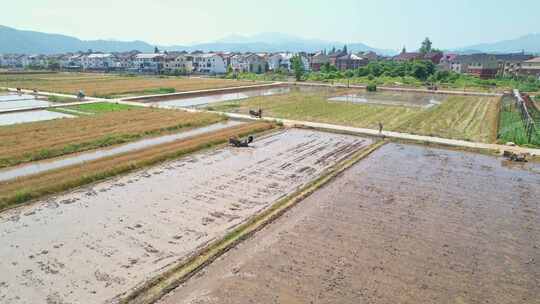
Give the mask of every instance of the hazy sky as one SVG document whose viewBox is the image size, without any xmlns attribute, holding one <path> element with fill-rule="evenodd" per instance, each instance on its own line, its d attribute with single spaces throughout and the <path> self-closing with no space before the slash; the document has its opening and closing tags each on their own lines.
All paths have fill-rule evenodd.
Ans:
<svg viewBox="0 0 540 304">
<path fill-rule="evenodd" d="M 424 37 L 429 36 L 437 48 L 450 48 L 514 38 L 525 34 L 540 32 L 540 0 L 455 0 L 449 1 L 415 0 L 275 0 L 268 1 L 252 0 L 100 0 L 4 0 L 0 14 L 0 24 L 23 29 L 71 35 L 84 39 L 95 39 L 142 40 L 152 43 L 166 45 L 213 41 L 232 34 L 248 35 L 263 32 L 281 32 L 308 38 L 315 38 L 348 42 L 363 42 L 373 47 L 399 49 L 405 44 L 409 49 L 416 48 Z"/>
</svg>

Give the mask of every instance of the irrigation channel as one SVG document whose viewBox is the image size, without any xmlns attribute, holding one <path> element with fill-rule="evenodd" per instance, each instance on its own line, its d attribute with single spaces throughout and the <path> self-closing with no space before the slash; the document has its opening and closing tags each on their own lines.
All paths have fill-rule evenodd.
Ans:
<svg viewBox="0 0 540 304">
<path fill-rule="evenodd" d="M 257 138 L 250 148 L 222 148 L 196 154 L 36 202 L 30 205 L 0 213 L 0 274 L 0 303 L 114 303 L 116 299 L 149 279 L 166 271 L 170 266 L 191 256 L 213 241 L 222 238 L 236 227 L 290 194 L 312 182 L 334 166 L 372 143 L 372 139 L 301 129 L 286 129 Z"/>
<path fill-rule="evenodd" d="M 0 182 L 3 182 L 22 177 L 62 168 L 117 155 L 144 149 L 163 144 L 173 142 L 178 140 L 216 131 L 239 125 L 245 123 L 241 121 L 229 120 L 229 121 L 217 123 L 211 125 L 190 130 L 174 134 L 145 139 L 111 148 L 92 151 L 79 154 L 72 156 L 62 157 L 57 159 L 34 162 L 7 169 L 0 170 Z"/>
<path fill-rule="evenodd" d="M 518 90 L 514 90 L 514 95 L 518 109 L 519 109 L 524 126 L 528 142 L 532 142 L 533 137 L 537 137 L 540 138 L 540 114 L 536 114 L 536 109 L 528 97 L 525 99 L 522 95 Z"/>
</svg>

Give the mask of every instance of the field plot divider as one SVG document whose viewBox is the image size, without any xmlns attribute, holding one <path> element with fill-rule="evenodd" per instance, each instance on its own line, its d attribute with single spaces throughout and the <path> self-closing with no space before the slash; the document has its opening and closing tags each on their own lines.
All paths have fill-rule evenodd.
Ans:
<svg viewBox="0 0 540 304">
<path fill-rule="evenodd" d="M 277 219 L 296 204 L 300 202 L 350 167 L 368 156 L 386 143 L 386 141 L 379 141 L 357 152 L 326 171 L 317 179 L 283 199 L 273 204 L 270 208 L 255 216 L 220 239 L 215 241 L 196 253 L 186 260 L 178 261 L 178 263 L 159 275 L 149 280 L 140 286 L 114 300 L 117 302 L 127 304 L 148 304 L 153 303 L 169 292 L 173 290 L 222 255 L 263 228 Z"/>
<path fill-rule="evenodd" d="M 531 142 L 533 133 L 537 133 L 540 131 L 536 125 L 536 123 L 528 108 L 529 106 L 520 93 L 517 89 L 514 91 L 514 95 L 521 114 L 525 129 L 528 140 L 528 142 Z"/>
</svg>

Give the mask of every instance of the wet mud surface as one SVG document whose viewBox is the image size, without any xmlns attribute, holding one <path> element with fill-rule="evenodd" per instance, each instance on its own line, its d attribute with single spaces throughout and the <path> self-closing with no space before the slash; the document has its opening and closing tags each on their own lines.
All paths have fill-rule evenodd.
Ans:
<svg viewBox="0 0 540 304">
<path fill-rule="evenodd" d="M 228 252 L 194 277 L 160 300 L 160 304 L 198 303 L 510 303 L 540 303 L 540 164 L 511 165 L 496 157 L 415 146 L 387 144 L 300 203 L 283 216 L 248 240 Z"/>
<path fill-rule="evenodd" d="M 0 303 L 104 303 L 115 302 L 118 295 L 127 291 L 164 270 L 169 265 L 186 257 L 227 232 L 276 201 L 316 178 L 325 170 L 359 149 L 371 143 L 370 139 L 298 129 L 290 129 L 255 140 L 252 149 L 225 148 L 198 154 L 91 186 L 0 214 Z"/>
<path fill-rule="evenodd" d="M 15 124 L 32 122 L 50 120 L 64 118 L 74 118 L 75 116 L 67 114 L 55 112 L 44 110 L 32 110 L 34 111 L 22 112 L 10 113 L 0 114 L 0 126 L 11 125 Z"/>
<path fill-rule="evenodd" d="M 440 104 L 448 98 L 448 95 L 435 94 L 395 92 L 370 92 L 360 91 L 353 94 L 348 94 L 330 98 L 329 101 L 344 102 L 367 104 L 374 104 L 392 106 L 402 106 L 424 108 L 430 108 Z"/>
<path fill-rule="evenodd" d="M 36 97 L 32 95 L 27 95 L 23 94 L 23 95 L 14 94 L 0 95 L 0 111 L 14 110 L 25 109 L 29 109 L 37 107 L 44 107 L 49 106 L 55 104 L 45 100 L 36 99 Z"/>
</svg>

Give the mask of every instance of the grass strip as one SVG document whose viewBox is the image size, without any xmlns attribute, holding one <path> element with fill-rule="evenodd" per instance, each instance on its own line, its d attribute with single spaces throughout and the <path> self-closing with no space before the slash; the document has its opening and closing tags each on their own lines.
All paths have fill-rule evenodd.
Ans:
<svg viewBox="0 0 540 304">
<path fill-rule="evenodd" d="M 225 236 L 221 239 L 216 241 L 186 260 L 177 262 L 178 264 L 156 277 L 148 281 L 128 294 L 118 299 L 120 303 L 141 304 L 148 304 L 153 303 L 166 294 L 187 280 L 199 271 L 211 263 L 220 256 L 267 225 L 271 223 L 295 205 L 310 195 L 360 160 L 366 157 L 385 143 L 384 141 L 379 141 L 366 148 L 359 151 L 327 171 L 320 177 L 299 190 L 274 204 L 269 208 L 240 226 Z"/>
<path fill-rule="evenodd" d="M 237 126 L 214 132 L 189 138 L 171 143 L 160 145 L 147 149 L 93 161 L 82 164 L 17 179 L 0 184 L 0 211 L 17 206 L 42 197 L 55 194 L 112 177 L 121 174 L 153 165 L 170 159 L 174 159 L 196 151 L 213 147 L 227 142 L 231 136 L 244 136 L 273 129 L 275 124 L 259 122 Z"/>
</svg>

